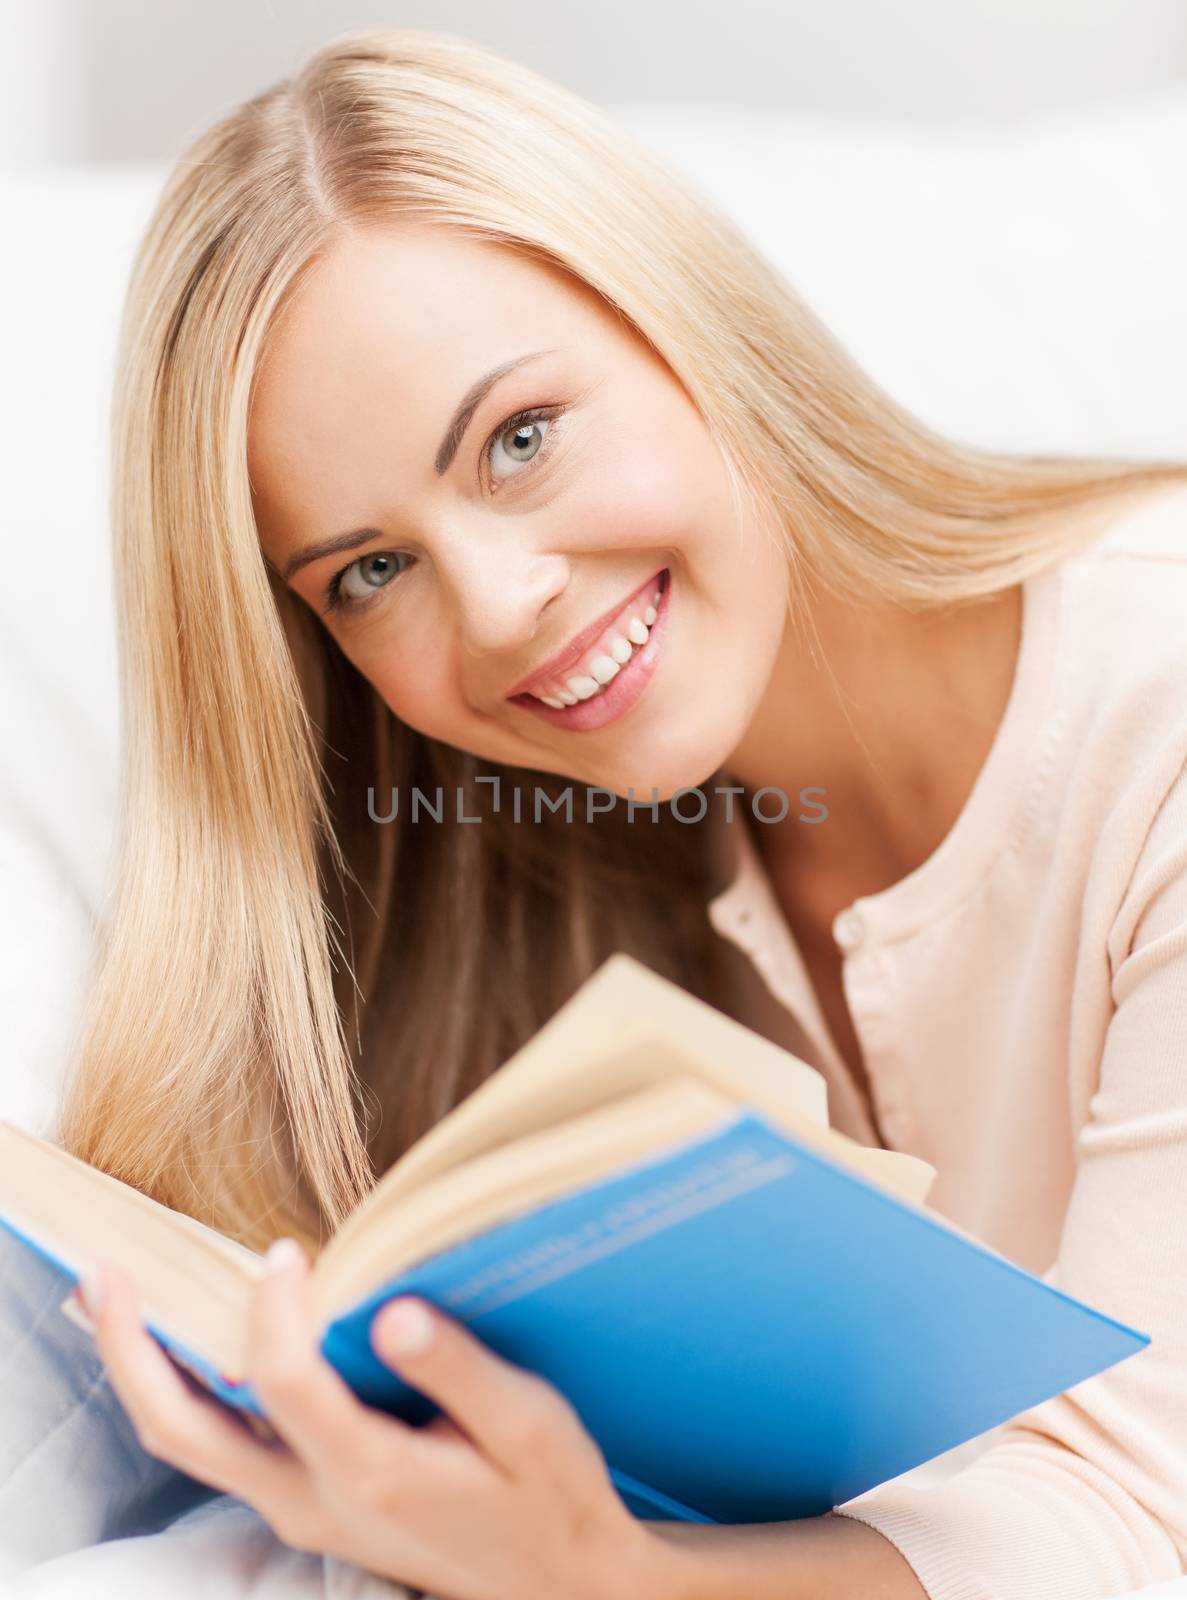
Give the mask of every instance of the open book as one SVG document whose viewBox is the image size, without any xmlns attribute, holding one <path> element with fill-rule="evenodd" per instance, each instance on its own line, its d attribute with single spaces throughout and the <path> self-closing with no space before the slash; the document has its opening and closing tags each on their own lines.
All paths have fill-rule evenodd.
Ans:
<svg viewBox="0 0 1187 1600">
<path fill-rule="evenodd" d="M 568 1396 L 601 1449 L 624 1502 L 640 1516 L 747 1522 L 820 1514 L 1143 1348 L 1149 1338 L 1047 1285 L 926 1208 L 933 1168 L 904 1153 L 866 1148 L 827 1126 L 826 1085 L 817 1070 L 622 954 L 611 957 L 522 1049 L 401 1157 L 319 1254 L 311 1273 L 323 1353 L 364 1400 L 417 1424 L 435 1409 L 374 1356 L 367 1333 L 376 1309 L 397 1293 L 417 1293 L 465 1323 L 497 1353 L 541 1374 Z M 26 1132 L 0 1122 L 0 1224 L 75 1279 L 101 1258 L 133 1273 L 148 1327 L 168 1351 L 230 1405 L 263 1415 L 245 1374 L 247 1312 L 262 1258 Z"/>
</svg>

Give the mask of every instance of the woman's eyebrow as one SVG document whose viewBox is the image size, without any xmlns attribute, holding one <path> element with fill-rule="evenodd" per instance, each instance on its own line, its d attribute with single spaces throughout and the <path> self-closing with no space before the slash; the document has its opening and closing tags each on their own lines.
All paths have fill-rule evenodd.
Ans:
<svg viewBox="0 0 1187 1600">
<path fill-rule="evenodd" d="M 435 472 L 441 477 L 448 469 L 462 441 L 472 417 L 492 387 L 505 375 L 531 361 L 555 352 L 550 349 L 525 354 L 502 363 L 493 368 L 476 381 L 462 398 L 446 431 L 435 460 Z"/>
<path fill-rule="evenodd" d="M 470 421 L 490 390 L 507 374 L 532 361 L 556 352 L 552 350 L 541 350 L 524 354 L 501 363 L 476 380 L 463 397 L 453 415 L 438 450 L 434 464 L 436 475 L 443 476 L 451 464 L 463 440 Z M 364 528 L 335 536 L 306 547 L 291 557 L 283 569 L 283 578 L 287 582 L 302 568 L 330 555 L 343 552 L 382 535 L 378 529 Z"/>
</svg>

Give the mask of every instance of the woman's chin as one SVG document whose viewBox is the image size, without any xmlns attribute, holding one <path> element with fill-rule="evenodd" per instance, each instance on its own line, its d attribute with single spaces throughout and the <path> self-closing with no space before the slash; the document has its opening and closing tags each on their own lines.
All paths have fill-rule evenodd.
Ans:
<svg viewBox="0 0 1187 1600">
<path fill-rule="evenodd" d="M 703 792 L 711 808 L 714 802 L 713 787 L 722 762 L 707 756 L 677 759 L 674 755 L 665 756 L 661 751 L 654 762 L 633 769 L 627 774 L 616 772 L 586 779 L 591 785 L 609 790 L 625 802 L 634 801 L 637 807 L 654 802 L 664 806 L 675 797 L 688 796 L 688 804 L 684 805 L 677 799 L 678 806 L 682 811 L 695 812 L 695 796 L 697 791 Z"/>
</svg>

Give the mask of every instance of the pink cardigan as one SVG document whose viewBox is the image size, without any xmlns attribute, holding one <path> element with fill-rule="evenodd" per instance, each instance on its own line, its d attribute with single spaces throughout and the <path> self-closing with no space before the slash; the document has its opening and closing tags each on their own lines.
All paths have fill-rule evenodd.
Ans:
<svg viewBox="0 0 1187 1600">
<path fill-rule="evenodd" d="M 877 1118 L 888 1146 L 921 1155 L 939 1170 L 927 1203 L 1048 1282 L 1153 1336 L 1148 1349 L 986 1435 L 956 1471 L 907 1474 L 848 1502 L 842 1513 L 874 1525 L 905 1555 L 931 1600 L 1094 1600 L 1182 1574 L 1187 1556 L 1187 491 L 1176 486 L 1127 509 L 1090 548 L 1025 581 L 1021 645 L 1008 707 L 972 793 L 949 834 L 924 864 L 887 890 L 858 898 L 833 921 L 849 1008 L 869 1072 Z M 708 904 L 712 927 L 747 954 L 770 992 L 804 1033 L 803 1054 L 827 1076 L 831 1122 L 869 1146 L 881 1143 L 862 1095 L 842 1062 L 747 828 L 739 826 L 740 864 L 734 882 Z"/>
</svg>

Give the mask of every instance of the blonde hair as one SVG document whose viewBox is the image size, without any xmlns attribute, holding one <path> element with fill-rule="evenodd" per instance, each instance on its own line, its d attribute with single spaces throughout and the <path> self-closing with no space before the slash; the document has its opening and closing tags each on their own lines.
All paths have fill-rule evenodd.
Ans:
<svg viewBox="0 0 1187 1600">
<path fill-rule="evenodd" d="M 663 817 L 640 837 L 607 817 L 586 828 L 544 814 L 539 826 L 448 826 L 375 825 L 364 812 L 366 788 L 476 792 L 477 761 L 402 726 L 260 556 L 245 450 L 253 378 L 274 316 L 339 226 L 428 221 L 559 265 L 614 306 L 682 382 L 724 455 L 740 507 L 785 540 L 798 605 L 813 582 L 914 607 L 966 604 L 1016 583 L 1084 543 L 1117 498 L 1187 475 L 1184 465 L 1017 457 L 956 445 L 929 431 L 879 389 L 728 220 L 592 107 L 537 74 L 452 35 L 396 28 L 341 37 L 201 136 L 171 174 L 136 259 L 124 317 L 114 423 L 114 524 L 123 740 L 118 875 L 61 1132 L 74 1153 L 255 1247 L 290 1231 L 316 1249 L 396 1155 L 528 1037 L 610 950 L 624 948 L 698 993 L 711 985 L 704 901 L 710 886 L 700 831 Z M 483 774 L 525 779 L 487 762 Z"/>
</svg>

